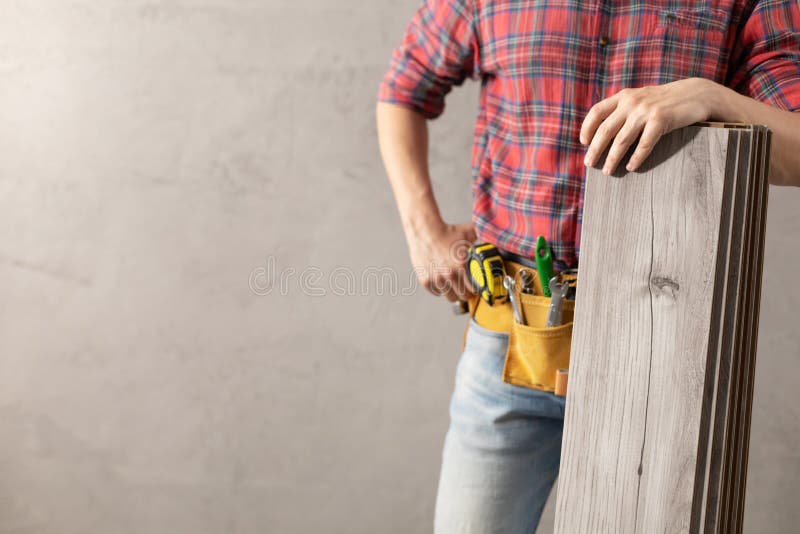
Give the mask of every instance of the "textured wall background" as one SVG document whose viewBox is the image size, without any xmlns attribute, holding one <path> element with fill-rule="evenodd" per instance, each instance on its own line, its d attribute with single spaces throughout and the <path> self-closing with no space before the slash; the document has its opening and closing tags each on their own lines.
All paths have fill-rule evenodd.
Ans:
<svg viewBox="0 0 800 534">
<path fill-rule="evenodd" d="M 360 284 L 366 267 L 395 267 L 405 288 L 410 275 L 403 238 L 377 154 L 373 114 L 375 87 L 417 1 L 174 0 L 0 0 L 0 407 L 0 534 L 422 533 L 430 530 L 439 458 L 463 321 L 450 315 L 448 306 L 418 291 L 412 295 L 379 295 L 373 278 Z M 800 379 L 800 331 L 796 326 L 800 192 L 772 189 L 747 517 L 749 532 L 789 533 L 800 521 L 796 495 L 800 487 L 800 410 L 796 385 Z M 476 91 L 474 86 L 452 94 L 447 115 L 433 125 L 433 171 L 444 212 L 454 222 L 469 217 L 469 152 Z M 354 295 L 334 296 L 327 278 L 336 267 L 348 267 L 358 276 Z M 249 286 L 266 289 L 266 269 L 297 271 L 286 288 L 263 296 Z M 304 279 L 327 292 L 327 297 L 303 294 L 297 276 L 308 266 L 319 267 L 323 280 Z M 540 531 L 553 525 L 550 510 Z"/>
</svg>

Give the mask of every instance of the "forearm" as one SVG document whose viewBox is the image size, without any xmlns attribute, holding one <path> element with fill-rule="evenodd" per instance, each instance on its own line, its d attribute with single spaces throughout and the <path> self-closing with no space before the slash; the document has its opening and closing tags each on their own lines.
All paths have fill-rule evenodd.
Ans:
<svg viewBox="0 0 800 534">
<path fill-rule="evenodd" d="M 385 168 L 393 191 L 404 228 L 407 234 L 419 232 L 423 227 L 440 226 L 444 225 L 436 202 L 431 184 L 428 166 L 428 137 L 427 120 L 420 114 L 410 109 L 389 103 L 379 102 L 376 110 L 378 134 L 380 149 Z"/>
<path fill-rule="evenodd" d="M 451 301 L 468 299 L 471 293 L 464 265 L 466 243 L 474 242 L 476 237 L 471 223 L 448 225 L 442 220 L 432 189 L 428 167 L 428 140 L 427 119 L 415 111 L 396 105 L 380 102 L 376 111 L 380 150 L 389 180 L 395 196 L 408 243 L 410 256 L 421 285 L 435 295 L 442 295 Z"/>
<path fill-rule="evenodd" d="M 769 182 L 774 185 L 787 185 L 800 186 L 800 113 L 793 113 L 762 103 L 721 86 L 720 97 L 717 101 L 717 108 L 713 113 L 713 119 L 735 122 L 766 125 L 772 132 L 772 145 Z"/>
</svg>

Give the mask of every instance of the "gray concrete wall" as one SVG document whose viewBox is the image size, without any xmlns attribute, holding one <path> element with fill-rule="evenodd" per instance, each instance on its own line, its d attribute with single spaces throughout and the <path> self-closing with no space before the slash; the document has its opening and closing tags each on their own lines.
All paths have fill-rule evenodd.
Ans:
<svg viewBox="0 0 800 534">
<path fill-rule="evenodd" d="M 411 295 L 379 295 L 373 280 L 362 294 L 361 274 L 368 267 L 395 267 L 405 287 L 410 273 L 403 238 L 377 154 L 373 114 L 375 87 L 417 1 L 292 2 L 288 0 L 0 0 L 0 534 L 424 533 L 430 531 L 440 451 L 463 322 L 450 314 L 448 305 L 418 291 Z M 786 533 L 799 524 L 800 441 L 798 291 L 799 191 L 772 190 L 747 518 L 748 532 Z M 433 172 L 444 212 L 452 222 L 469 217 L 469 152 L 476 91 L 474 86 L 452 94 L 447 115 L 433 126 Z M 319 268 L 303 281 L 328 293 L 321 297 L 302 290 L 299 276 L 263 295 L 272 257 L 275 270 Z M 326 277 L 314 283 L 317 271 L 328 277 L 336 267 L 348 267 L 359 279 L 353 295 L 334 295 Z M 553 525 L 550 508 L 541 531 Z"/>
</svg>

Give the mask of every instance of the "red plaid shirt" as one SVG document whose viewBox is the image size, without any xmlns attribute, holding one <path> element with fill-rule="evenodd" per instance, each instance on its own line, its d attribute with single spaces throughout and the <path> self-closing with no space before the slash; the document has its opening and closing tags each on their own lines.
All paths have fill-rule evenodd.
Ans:
<svg viewBox="0 0 800 534">
<path fill-rule="evenodd" d="M 532 256 L 537 235 L 545 235 L 562 266 L 577 265 L 585 173 L 583 162 L 585 150 L 577 138 L 583 118 L 594 103 L 625 88 L 659 84 L 690 77 L 703 77 L 726 85 L 748 96 L 787 110 L 800 110 L 800 3 L 796 0 L 653 0 L 645 1 L 576 0 L 425 0 L 409 25 L 380 88 L 379 99 L 412 108 L 433 119 L 444 110 L 444 98 L 452 86 L 461 84 L 467 77 L 481 80 L 480 108 L 475 128 L 473 153 L 474 203 L 473 217 L 479 239 L 524 256 Z"/>
</svg>

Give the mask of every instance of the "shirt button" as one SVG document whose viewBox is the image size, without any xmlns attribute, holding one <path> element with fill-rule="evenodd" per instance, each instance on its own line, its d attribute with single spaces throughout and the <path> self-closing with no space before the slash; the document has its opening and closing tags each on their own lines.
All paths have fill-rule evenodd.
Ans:
<svg viewBox="0 0 800 534">
<path fill-rule="evenodd" d="M 609 40 L 607 36 L 601 36 L 599 40 L 599 44 L 604 47 L 608 45 L 609 44 Z"/>
</svg>

